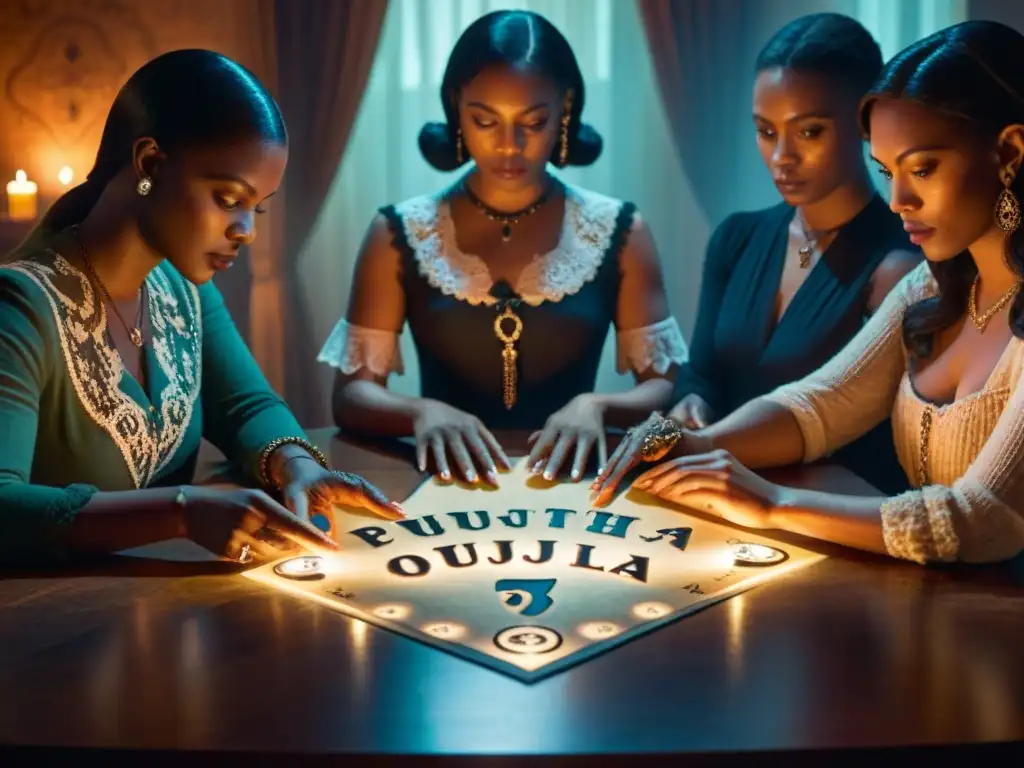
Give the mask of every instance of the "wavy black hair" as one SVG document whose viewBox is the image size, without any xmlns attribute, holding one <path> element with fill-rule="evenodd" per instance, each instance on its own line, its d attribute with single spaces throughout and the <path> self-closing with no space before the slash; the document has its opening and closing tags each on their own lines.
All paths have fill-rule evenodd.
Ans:
<svg viewBox="0 0 1024 768">
<path fill-rule="evenodd" d="M 571 46 L 557 28 L 541 15 L 529 11 L 505 10 L 488 13 L 470 24 L 457 41 L 448 61 L 441 86 L 441 96 L 446 122 L 428 122 L 420 131 L 418 142 L 423 157 L 434 167 L 443 171 L 451 171 L 460 167 L 456 144 L 459 125 L 458 103 L 459 91 L 484 70 L 493 66 L 504 66 L 550 78 L 562 92 L 572 91 L 566 165 L 586 166 L 596 161 L 602 152 L 602 138 L 592 127 L 580 121 L 585 99 L 583 78 Z M 560 146 L 557 142 L 550 161 L 558 166 Z"/>
<path fill-rule="evenodd" d="M 871 109 L 879 100 L 892 99 L 911 101 L 960 119 L 966 128 L 991 141 L 994 148 L 1001 132 L 1010 125 L 1024 124 L 1024 68 L 1020 60 L 1024 45 L 1024 36 L 1008 26 L 992 21 L 974 20 L 948 27 L 917 42 L 897 54 L 886 66 L 879 80 L 862 100 L 860 114 L 861 130 L 869 138 Z M 916 303 L 908 308 L 902 325 L 905 345 L 917 356 L 930 357 L 935 333 L 954 325 L 966 311 L 969 293 L 978 269 L 969 252 L 964 251 L 949 260 L 928 263 L 940 291 L 936 296 Z M 1008 264 L 1019 275 L 1024 276 L 1024 232 L 1019 229 L 1010 236 Z M 1015 336 L 1024 338 L 1024 293 L 1018 293 L 1009 313 L 1009 324 Z M 1010 188 L 1020 201 L 1024 198 L 1024 178 L 1018 173 Z"/>
<path fill-rule="evenodd" d="M 760 52 L 756 60 L 755 71 L 759 73 L 769 69 L 782 68 L 804 73 L 824 75 L 848 87 L 859 98 L 870 88 L 882 71 L 883 59 L 879 45 L 865 27 L 853 18 L 838 13 L 819 13 L 802 16 L 790 22 L 773 35 Z"/>
<path fill-rule="evenodd" d="M 84 182 L 68 191 L 51 206 L 25 244 L 84 220 L 96 204 L 109 182 L 122 170 L 133 162 L 134 143 L 140 138 L 151 137 L 166 154 L 188 147 L 206 146 L 252 137 L 280 145 L 287 145 L 287 132 L 280 109 L 269 92 L 251 72 L 224 55 L 204 49 L 182 49 L 163 54 L 147 62 L 131 76 L 118 93 L 107 117 L 94 165 Z"/>
</svg>

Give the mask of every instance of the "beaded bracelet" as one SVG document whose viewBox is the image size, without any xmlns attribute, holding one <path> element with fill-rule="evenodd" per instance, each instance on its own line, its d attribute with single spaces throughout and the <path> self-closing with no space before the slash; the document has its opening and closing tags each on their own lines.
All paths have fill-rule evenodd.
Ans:
<svg viewBox="0 0 1024 768">
<path fill-rule="evenodd" d="M 325 469 L 330 470 L 328 462 L 321 450 L 304 438 L 298 437 L 282 437 L 273 440 L 265 446 L 260 455 L 258 474 L 260 480 L 265 487 L 276 489 L 277 485 L 269 476 L 269 460 L 274 451 L 285 445 L 292 444 L 299 446 L 305 450 Z"/>
</svg>

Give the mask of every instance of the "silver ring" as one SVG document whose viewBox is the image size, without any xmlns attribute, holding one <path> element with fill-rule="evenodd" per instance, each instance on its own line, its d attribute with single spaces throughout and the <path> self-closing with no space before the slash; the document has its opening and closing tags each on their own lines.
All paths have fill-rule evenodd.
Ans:
<svg viewBox="0 0 1024 768">
<path fill-rule="evenodd" d="M 242 546 L 238 559 L 238 563 L 247 563 L 251 558 L 251 554 L 250 556 L 251 549 L 250 545 L 247 543 Z"/>
</svg>

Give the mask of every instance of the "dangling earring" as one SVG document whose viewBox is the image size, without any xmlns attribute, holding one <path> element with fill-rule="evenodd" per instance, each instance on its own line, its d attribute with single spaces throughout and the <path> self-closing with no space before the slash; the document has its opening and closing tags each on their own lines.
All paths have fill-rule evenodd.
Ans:
<svg viewBox="0 0 1024 768">
<path fill-rule="evenodd" d="M 456 142 L 456 159 L 458 164 L 460 165 L 464 162 L 463 151 L 463 141 L 461 128 L 457 129 Z"/>
<path fill-rule="evenodd" d="M 147 176 L 145 176 L 138 181 L 136 188 L 138 195 L 143 196 L 147 196 L 151 192 L 153 184 L 151 178 Z"/>
<path fill-rule="evenodd" d="M 1007 234 L 1011 234 L 1017 230 L 1020 225 L 1022 212 L 1020 202 L 1010 188 L 1014 180 L 1013 174 L 1008 171 L 1003 179 L 1004 188 L 998 196 L 995 209 L 995 219 L 997 226 Z"/>
<path fill-rule="evenodd" d="M 567 112 L 563 117 L 561 121 L 560 147 L 559 156 L 559 165 L 563 167 L 567 164 L 568 152 L 568 128 L 570 117 Z"/>
<path fill-rule="evenodd" d="M 559 157 L 559 166 L 563 167 L 567 164 L 568 156 L 568 130 L 571 117 L 573 98 L 572 91 L 569 91 L 566 96 L 563 115 L 561 119 L 560 144 Z"/>
</svg>

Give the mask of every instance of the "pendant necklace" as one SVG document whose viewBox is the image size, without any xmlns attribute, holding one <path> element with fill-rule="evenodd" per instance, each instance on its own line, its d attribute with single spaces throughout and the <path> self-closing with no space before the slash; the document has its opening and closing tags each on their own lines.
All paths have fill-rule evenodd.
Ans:
<svg viewBox="0 0 1024 768">
<path fill-rule="evenodd" d="M 131 343 L 138 348 L 142 348 L 144 341 L 144 337 L 142 329 L 142 318 L 147 294 L 145 282 L 140 290 L 138 311 L 135 325 L 131 326 L 125 321 L 104 284 L 97 274 L 86 250 L 78 235 L 78 225 L 74 225 L 71 229 L 72 235 L 77 244 L 85 266 L 90 276 L 99 288 L 104 297 L 127 332 Z"/>
<path fill-rule="evenodd" d="M 520 210 L 512 212 L 506 212 L 500 211 L 488 205 L 473 192 L 465 178 L 461 184 L 462 189 L 470 201 L 491 221 L 502 224 L 501 233 L 502 242 L 506 243 L 511 240 L 513 225 L 517 225 L 521 219 L 533 214 L 549 199 L 550 193 L 555 184 L 551 183 L 537 199 L 528 206 Z"/>
<path fill-rule="evenodd" d="M 796 218 L 801 230 L 805 243 L 799 247 L 798 251 L 800 268 L 807 269 L 810 265 L 811 258 L 813 254 L 818 247 L 819 243 L 827 237 L 838 231 L 839 227 L 818 233 L 813 233 L 808 230 L 798 213 Z"/>
</svg>

